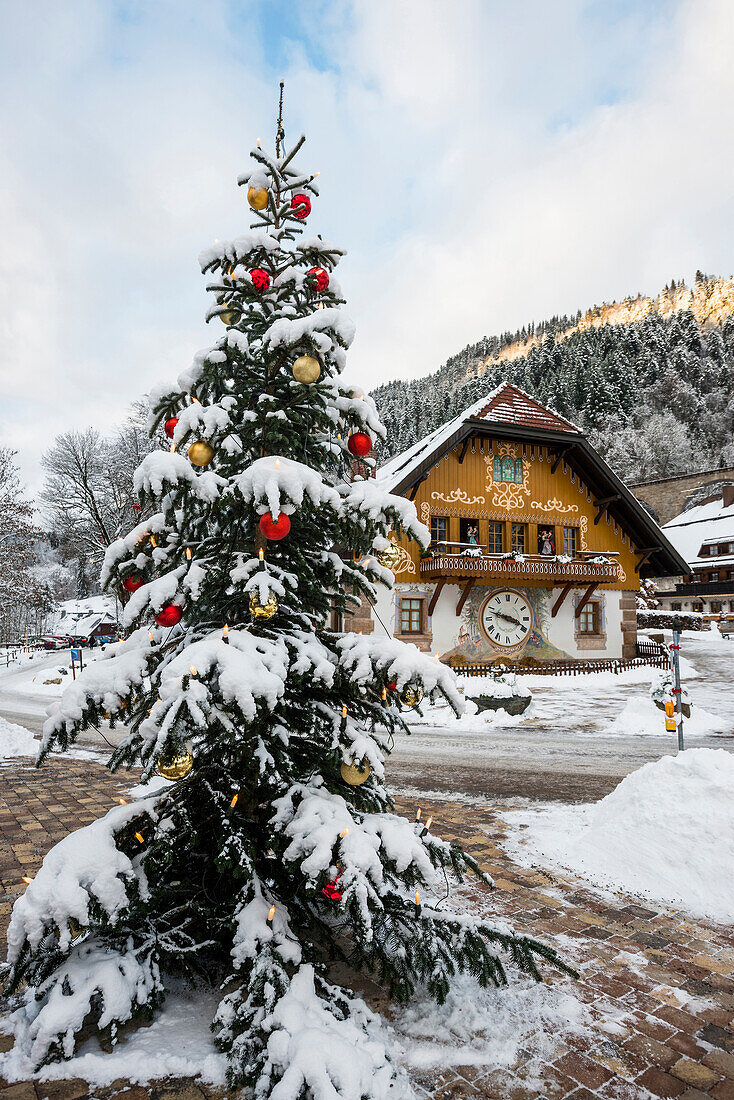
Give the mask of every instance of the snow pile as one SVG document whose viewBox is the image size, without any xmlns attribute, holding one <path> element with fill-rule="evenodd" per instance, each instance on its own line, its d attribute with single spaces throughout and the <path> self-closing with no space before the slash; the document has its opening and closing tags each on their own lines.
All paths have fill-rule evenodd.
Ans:
<svg viewBox="0 0 734 1100">
<path fill-rule="evenodd" d="M 35 756 L 38 749 L 38 742 L 26 728 L 9 722 L 0 716 L 0 762 L 21 756 Z"/>
<path fill-rule="evenodd" d="M 652 762 L 627 776 L 611 794 L 591 806 L 564 806 L 511 815 L 510 822 L 529 826 L 513 846 L 513 855 L 526 864 L 536 864 L 539 857 L 548 863 L 571 869 L 597 885 L 635 894 L 721 922 L 734 922 L 734 755 L 722 749 L 697 748 Z"/>
<path fill-rule="evenodd" d="M 651 698 L 641 696 L 628 699 L 622 711 L 604 732 L 629 736 L 661 736 L 676 738 L 676 734 L 668 733 L 665 728 L 665 715 L 655 704 Z M 696 706 L 692 708 L 690 717 L 683 720 L 684 737 L 700 737 L 728 732 L 728 723 L 723 719 Z"/>
<path fill-rule="evenodd" d="M 464 690 L 467 697 L 474 698 L 481 696 L 497 698 L 519 697 L 526 698 L 531 696 L 531 690 L 524 681 L 527 677 L 521 679 L 514 673 L 508 672 L 503 674 L 479 676 L 463 676 L 457 673 L 457 681 Z"/>
</svg>

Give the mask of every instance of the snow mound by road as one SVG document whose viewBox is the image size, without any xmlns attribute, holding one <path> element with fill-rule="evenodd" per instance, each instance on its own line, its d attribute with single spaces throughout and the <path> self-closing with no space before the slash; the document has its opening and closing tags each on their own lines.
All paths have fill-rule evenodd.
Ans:
<svg viewBox="0 0 734 1100">
<path fill-rule="evenodd" d="M 734 755 L 722 749 L 696 748 L 649 763 L 625 778 L 611 794 L 591 806 L 565 806 L 507 815 L 508 823 L 527 825 L 520 838 L 510 840 L 514 856 L 524 864 L 536 864 L 538 860 L 569 869 L 597 885 L 637 895 L 720 922 L 734 922 Z"/>
<path fill-rule="evenodd" d="M 627 700 L 623 709 L 606 732 L 627 736 L 661 736 L 675 739 L 677 735 L 665 731 L 665 716 L 649 697 L 634 697 Z M 694 705 L 689 718 L 684 718 L 684 738 L 693 737 L 700 737 L 728 732 L 729 725 L 723 719 Z"/>
<path fill-rule="evenodd" d="M 39 747 L 39 741 L 34 738 L 33 734 L 24 727 L 11 723 L 0 716 L 0 767 L 4 761 L 21 756 L 35 756 Z"/>
</svg>

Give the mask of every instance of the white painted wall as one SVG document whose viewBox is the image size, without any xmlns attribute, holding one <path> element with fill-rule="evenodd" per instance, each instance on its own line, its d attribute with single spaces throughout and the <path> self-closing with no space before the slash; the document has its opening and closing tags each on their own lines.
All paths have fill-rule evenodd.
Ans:
<svg viewBox="0 0 734 1100">
<path fill-rule="evenodd" d="M 550 645 L 570 657 L 583 658 L 621 657 L 623 640 L 620 603 L 623 593 L 616 590 L 599 590 L 595 597 L 604 600 L 604 621 L 606 633 L 606 644 L 604 648 L 589 649 L 578 645 L 575 636 L 575 607 L 585 590 L 585 585 L 570 591 L 556 618 L 551 618 L 550 610 L 561 592 L 561 587 L 546 591 L 545 620 L 536 626 Z M 433 613 L 428 622 L 428 628 L 432 634 L 431 650 L 446 653 L 456 648 L 464 614 L 457 619 L 456 607 L 461 591 L 461 585 L 447 584 L 442 590 Z M 396 583 L 392 592 L 380 591 L 376 604 L 378 616 L 391 633 L 395 632 L 397 598 L 399 594 L 431 595 L 435 586 L 429 583 Z M 504 585 L 487 586 L 477 588 L 483 598 Z M 383 627 L 374 614 L 376 635 L 384 634 Z M 526 592 L 519 584 L 509 586 Z M 512 653 L 520 655 L 525 651 L 521 649 Z"/>
</svg>

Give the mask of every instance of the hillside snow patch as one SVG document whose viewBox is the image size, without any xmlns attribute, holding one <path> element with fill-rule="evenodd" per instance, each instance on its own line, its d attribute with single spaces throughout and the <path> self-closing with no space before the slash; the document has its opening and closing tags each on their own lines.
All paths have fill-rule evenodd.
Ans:
<svg viewBox="0 0 734 1100">
<path fill-rule="evenodd" d="M 549 807 L 538 811 L 505 813 L 506 820 L 513 826 L 526 825 L 522 833 L 508 836 L 512 855 L 526 866 L 541 862 L 568 869 L 595 885 L 635 895 L 721 922 L 734 922 L 734 754 L 723 749 L 695 748 L 647 764 L 626 777 L 611 794 L 593 805 Z"/>
</svg>

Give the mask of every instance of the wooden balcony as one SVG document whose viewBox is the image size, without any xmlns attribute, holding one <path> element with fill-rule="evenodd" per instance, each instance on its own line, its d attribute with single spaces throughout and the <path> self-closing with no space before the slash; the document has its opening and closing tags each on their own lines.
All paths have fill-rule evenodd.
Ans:
<svg viewBox="0 0 734 1100">
<path fill-rule="evenodd" d="M 575 584 L 595 585 L 616 582 L 619 578 L 618 567 L 613 554 L 599 555 L 583 552 L 569 561 L 558 561 L 547 556 L 527 554 L 520 560 L 498 554 L 487 554 L 479 547 L 480 553 L 443 553 L 423 559 L 420 564 L 420 577 L 425 580 L 449 581 L 453 578 L 460 580 L 466 579 L 509 582 L 516 581 L 535 581 L 546 582 L 549 586 Z M 604 561 L 595 561 L 596 556 L 608 559 Z"/>
</svg>

